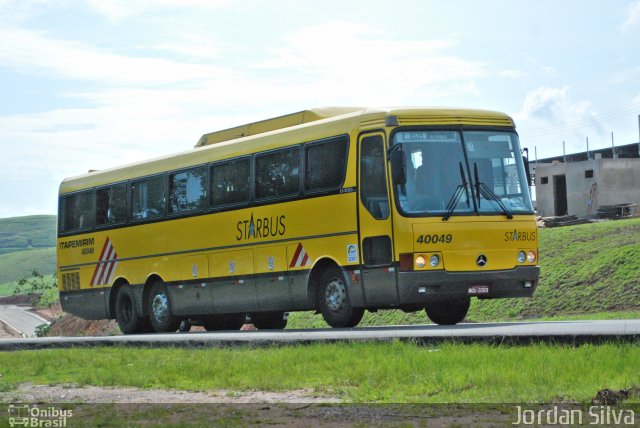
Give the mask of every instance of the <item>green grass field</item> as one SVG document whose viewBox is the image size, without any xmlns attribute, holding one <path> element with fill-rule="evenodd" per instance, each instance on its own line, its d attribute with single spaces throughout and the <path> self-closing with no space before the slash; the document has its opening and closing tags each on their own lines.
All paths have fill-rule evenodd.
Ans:
<svg viewBox="0 0 640 428">
<path fill-rule="evenodd" d="M 0 284 L 0 297 L 9 296 L 13 295 L 14 294 L 14 290 L 17 284 L 17 283 L 13 282 L 11 283 Z"/>
<path fill-rule="evenodd" d="M 0 296 L 11 295 L 16 281 L 31 276 L 32 271 L 36 270 L 43 274 L 51 274 L 55 271 L 56 257 L 55 247 L 56 243 L 56 216 L 48 215 L 31 216 L 0 219 Z"/>
<path fill-rule="evenodd" d="M 42 248 L 23 251 L 0 254 L 0 284 L 5 284 L 14 282 L 23 278 L 30 277 L 34 269 L 43 274 L 52 274 L 56 268 L 56 250 L 54 246 L 49 248 Z"/>
<path fill-rule="evenodd" d="M 36 215 L 34 216 L 16 217 L 0 219 L 0 254 L 4 252 L 8 249 L 18 250 L 27 248 L 30 246 L 34 248 L 55 247 L 56 237 L 56 227 L 57 217 L 54 215 Z"/>
<path fill-rule="evenodd" d="M 606 388 L 618 390 L 640 387 L 640 348 L 635 344 L 614 343 L 595 346 L 587 345 L 576 347 L 543 344 L 517 347 L 482 345 L 442 344 L 435 348 L 404 342 L 374 343 L 357 342 L 345 344 L 322 344 L 266 348 L 194 349 L 165 348 L 161 349 L 117 348 L 22 351 L 0 353 L 0 390 L 9 391 L 17 383 L 128 386 L 142 388 L 167 388 L 197 391 L 226 390 L 239 392 L 252 390 L 277 391 L 308 389 L 324 397 L 335 397 L 344 402 L 371 403 L 443 403 L 589 402 L 599 390 Z M 633 396 L 629 402 L 638 402 L 638 396 Z"/>
</svg>

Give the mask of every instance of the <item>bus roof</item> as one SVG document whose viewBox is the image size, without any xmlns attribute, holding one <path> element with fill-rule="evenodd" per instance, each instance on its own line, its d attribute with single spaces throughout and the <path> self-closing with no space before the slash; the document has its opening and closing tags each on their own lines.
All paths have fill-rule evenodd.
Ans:
<svg viewBox="0 0 640 428">
<path fill-rule="evenodd" d="M 200 138 L 195 147 L 199 147 L 259 134 L 315 121 L 334 117 L 365 110 L 364 108 L 358 107 L 329 107 L 302 111 L 264 120 L 242 125 L 227 129 L 205 134 Z"/>
<path fill-rule="evenodd" d="M 195 147 L 200 147 L 265 133 L 271 131 L 279 130 L 324 119 L 352 116 L 356 113 L 361 116 L 378 113 L 393 116 L 399 116 L 406 121 L 414 120 L 423 123 L 429 118 L 431 122 L 446 125 L 452 124 L 497 125 L 499 121 L 501 126 L 514 126 L 513 122 L 510 117 L 505 114 L 493 111 L 453 108 L 431 107 L 420 107 L 412 108 L 408 107 L 375 109 L 362 107 L 326 107 L 306 110 L 294 113 L 205 134 L 200 138 Z"/>
<path fill-rule="evenodd" d="M 379 129 L 386 126 L 386 119 L 393 116 L 398 126 L 437 125 L 457 125 L 515 127 L 513 120 L 506 114 L 494 111 L 453 108 L 431 107 L 369 108 L 361 107 L 329 107 L 303 111 L 206 134 L 201 137 L 194 149 L 157 158 L 89 173 L 65 179 L 61 184 L 60 189 L 61 194 L 183 168 L 284 146 L 349 133 L 354 129 L 365 130 Z"/>
</svg>

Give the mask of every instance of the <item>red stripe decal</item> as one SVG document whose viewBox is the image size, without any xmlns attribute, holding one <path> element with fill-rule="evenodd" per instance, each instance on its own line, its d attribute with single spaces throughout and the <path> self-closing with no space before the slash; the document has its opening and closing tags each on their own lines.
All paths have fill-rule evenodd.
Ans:
<svg viewBox="0 0 640 428">
<path fill-rule="evenodd" d="M 299 243 L 292 259 L 289 267 L 292 268 L 296 266 L 296 263 L 297 261 L 301 251 L 302 251 L 302 245 L 303 244 Z"/>
<path fill-rule="evenodd" d="M 91 286 L 97 285 L 96 282 L 98 272 L 100 269 L 101 265 L 100 263 L 102 262 L 107 246 L 108 248 L 109 242 L 110 242 L 108 237 L 107 237 L 99 258 L 90 283 Z"/>
</svg>

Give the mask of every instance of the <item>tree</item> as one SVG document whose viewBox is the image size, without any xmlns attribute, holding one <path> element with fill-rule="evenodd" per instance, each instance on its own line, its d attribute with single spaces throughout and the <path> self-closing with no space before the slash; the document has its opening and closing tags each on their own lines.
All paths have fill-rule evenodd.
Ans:
<svg viewBox="0 0 640 428">
<path fill-rule="evenodd" d="M 32 305 L 42 308 L 48 308 L 52 317 L 55 319 L 61 318 L 62 314 L 59 303 L 59 297 L 57 285 L 57 276 L 55 273 L 51 276 L 45 276 L 41 274 L 36 270 L 33 270 L 30 277 L 26 277 L 19 280 L 14 290 L 14 295 L 21 295 L 26 294 L 34 297 L 32 301 Z M 42 330 L 38 336 L 45 334 L 47 332 Z"/>
</svg>

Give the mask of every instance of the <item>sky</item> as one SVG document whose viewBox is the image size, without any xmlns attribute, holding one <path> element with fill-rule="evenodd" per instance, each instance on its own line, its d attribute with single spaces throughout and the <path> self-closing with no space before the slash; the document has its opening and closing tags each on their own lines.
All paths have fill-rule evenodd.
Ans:
<svg viewBox="0 0 640 428">
<path fill-rule="evenodd" d="M 522 145 L 539 158 L 561 155 L 564 140 L 567 153 L 590 150 L 612 146 L 626 144 L 639 141 L 640 89 L 640 0 L 392 0 L 324 0 L 320 2 L 289 0 L 0 0 L 0 217 L 56 213 L 58 185 L 66 177 L 191 149 L 204 133 L 311 108 L 330 106 L 454 106 L 504 111 L 515 119 Z"/>
</svg>

